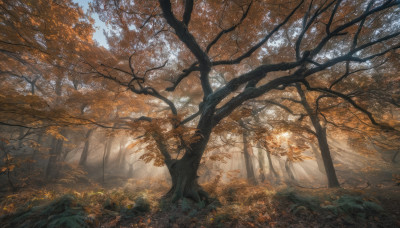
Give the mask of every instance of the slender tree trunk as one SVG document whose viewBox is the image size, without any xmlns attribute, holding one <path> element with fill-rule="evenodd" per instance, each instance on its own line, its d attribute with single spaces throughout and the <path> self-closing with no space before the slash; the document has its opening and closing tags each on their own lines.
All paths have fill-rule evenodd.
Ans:
<svg viewBox="0 0 400 228">
<path fill-rule="evenodd" d="M 269 169 L 270 176 L 272 177 L 273 181 L 279 181 L 279 176 L 274 167 L 272 162 L 272 158 L 270 152 L 268 148 L 266 148 L 266 152 L 268 161 Z"/>
<path fill-rule="evenodd" d="M 316 133 L 317 138 L 320 150 L 326 173 L 328 181 L 328 187 L 332 188 L 335 187 L 340 187 L 339 181 L 338 181 L 332 159 L 327 139 L 326 129 L 321 126 L 319 120 L 318 116 L 316 114 L 311 108 L 301 87 L 298 83 L 296 87 L 301 99 L 302 104 L 310 118 Z"/>
<path fill-rule="evenodd" d="M 265 171 L 264 166 L 265 168 L 264 157 L 264 153 L 259 142 L 257 144 L 258 156 L 258 160 L 260 171 L 260 179 L 262 183 L 265 182 L 266 177 L 265 175 Z"/>
<path fill-rule="evenodd" d="M 288 159 L 286 159 L 285 164 L 285 169 L 288 175 L 289 179 L 289 181 L 293 183 L 294 182 L 296 182 L 296 180 L 290 166 L 291 164 L 290 160 Z"/>
<path fill-rule="evenodd" d="M 258 185 L 257 180 L 255 176 L 254 167 L 251 156 L 253 153 L 253 151 L 251 143 L 249 140 L 250 133 L 245 124 L 241 119 L 239 122 L 243 132 L 242 134 L 243 144 L 243 151 L 245 163 L 247 179 L 249 183 L 253 185 Z"/>
<path fill-rule="evenodd" d="M 107 165 L 109 161 L 110 157 L 112 144 L 113 142 L 113 138 L 110 137 L 107 141 L 106 144 L 105 148 L 105 152 L 104 161 L 105 165 Z"/>
<path fill-rule="evenodd" d="M 133 175 L 133 163 L 130 163 L 129 166 L 127 174 L 127 178 L 131 178 Z"/>
<path fill-rule="evenodd" d="M 40 149 L 36 148 L 33 151 L 32 155 L 31 156 L 31 162 L 29 164 L 28 170 L 31 171 L 34 167 L 36 156 L 39 151 L 38 150 Z M 43 135 L 43 132 L 39 132 L 38 136 L 37 141 L 38 146 L 41 147 Z"/>
<path fill-rule="evenodd" d="M 120 142 L 120 146 L 119 151 L 117 157 L 117 165 L 120 169 L 124 167 L 120 167 L 123 165 L 123 160 L 126 154 L 126 149 L 124 148 L 125 142 L 125 140 L 121 140 Z"/>
<path fill-rule="evenodd" d="M 53 138 L 52 143 L 52 148 L 50 152 L 50 155 L 48 163 L 46 170 L 46 178 L 49 179 L 54 179 L 58 176 L 59 166 L 59 158 L 62 151 L 64 141 L 61 139 L 59 139 Z"/>
<path fill-rule="evenodd" d="M 104 149 L 102 163 L 102 183 L 104 186 L 105 182 L 105 172 L 106 160 L 106 156 L 108 144 L 108 139 L 105 144 Z"/>
<path fill-rule="evenodd" d="M 396 163 L 396 159 L 400 151 L 396 151 L 392 158 L 392 163 Z"/>
<path fill-rule="evenodd" d="M 253 185 L 257 185 L 257 180 L 255 176 L 254 168 L 251 156 L 253 151 L 252 148 L 250 141 L 248 140 L 249 134 L 248 130 L 247 130 L 243 128 L 243 150 L 245 162 L 247 177 L 248 182 Z"/>
<path fill-rule="evenodd" d="M 19 138 L 18 143 L 18 148 L 20 151 L 23 145 L 23 138 L 25 137 L 23 137 L 25 133 L 24 130 L 25 129 L 21 127 L 19 130 L 19 135 L 18 140 Z"/>
<path fill-rule="evenodd" d="M 314 143 L 311 143 L 309 144 L 315 156 L 318 168 L 320 172 L 326 175 L 326 174 L 325 170 L 324 165 L 321 154 L 317 147 L 316 147 Z"/>
<path fill-rule="evenodd" d="M 87 158 L 89 154 L 90 138 L 91 135 L 94 130 L 94 128 L 92 128 L 88 130 L 85 136 L 85 142 L 83 150 L 80 158 L 79 165 L 86 168 Z"/>
<path fill-rule="evenodd" d="M 265 173 L 265 164 L 264 155 L 263 151 L 261 147 L 261 144 L 258 140 L 257 144 L 258 156 L 258 160 L 260 172 L 260 178 L 261 182 L 264 182 L 266 178 Z M 261 123 L 258 113 L 254 116 L 254 118 L 256 122 L 260 127 Z M 253 108 L 255 108 L 254 106 Z"/>
</svg>

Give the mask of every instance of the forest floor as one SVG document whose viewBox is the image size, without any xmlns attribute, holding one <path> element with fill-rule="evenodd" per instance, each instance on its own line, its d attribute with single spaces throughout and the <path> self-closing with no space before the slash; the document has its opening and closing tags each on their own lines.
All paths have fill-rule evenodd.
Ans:
<svg viewBox="0 0 400 228">
<path fill-rule="evenodd" d="M 237 180 L 230 183 L 221 183 L 217 179 L 203 186 L 214 198 L 210 204 L 197 203 L 184 199 L 175 204 L 169 203 L 161 198 L 168 188 L 168 184 L 164 181 L 156 180 L 140 180 L 128 179 L 124 187 L 114 188 L 103 188 L 99 186 L 80 186 L 69 184 L 75 188 L 59 185 L 50 185 L 36 189 L 24 189 L 14 193 L 0 193 L 0 227 L 6 228 L 27 227 L 158 227 L 400 227 L 400 186 L 395 185 L 374 187 L 368 186 L 363 189 L 347 188 L 328 189 L 324 188 L 312 189 L 285 186 L 275 187 L 265 184 L 250 186 L 243 180 Z"/>
</svg>

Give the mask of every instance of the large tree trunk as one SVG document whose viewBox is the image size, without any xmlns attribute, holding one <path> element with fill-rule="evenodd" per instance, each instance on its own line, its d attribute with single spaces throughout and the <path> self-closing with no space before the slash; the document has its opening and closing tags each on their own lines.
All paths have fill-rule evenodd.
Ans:
<svg viewBox="0 0 400 228">
<path fill-rule="evenodd" d="M 89 154 L 90 138 L 91 135 L 94 130 L 94 128 L 92 128 L 88 130 L 85 136 L 85 142 L 83 150 L 80 158 L 79 165 L 83 167 L 85 167 L 86 166 L 87 158 Z"/>
<path fill-rule="evenodd" d="M 207 203 L 209 199 L 208 195 L 198 183 L 198 177 L 197 173 L 199 168 L 202 157 L 208 143 L 213 127 L 212 119 L 215 108 L 214 106 L 206 106 L 201 116 L 198 124 L 196 133 L 192 137 L 196 140 L 185 147 L 185 153 L 181 159 L 172 159 L 168 147 L 165 143 L 166 141 L 163 136 L 164 135 L 159 134 L 157 130 L 153 131 L 152 136 L 156 143 L 159 150 L 163 156 L 171 177 L 172 187 L 166 195 L 166 197 L 171 199 L 173 203 L 183 198 L 189 198 L 197 202 L 204 201 Z M 153 128 L 159 128 L 159 126 L 154 125 Z"/>
<path fill-rule="evenodd" d="M 190 156 L 186 156 L 180 160 L 174 160 L 168 168 L 170 173 L 172 182 L 172 186 L 166 196 L 171 198 L 173 203 L 184 197 L 192 199 L 196 202 L 199 202 L 204 200 L 208 200 L 208 195 L 201 187 L 198 183 L 198 177 L 197 173 L 199 166 L 199 164 L 195 158 Z"/>
<path fill-rule="evenodd" d="M 158 147 L 163 155 L 164 155 L 166 164 L 170 174 L 172 182 L 172 187 L 166 195 L 166 197 L 171 199 L 173 203 L 180 199 L 185 198 L 189 198 L 197 202 L 203 201 L 208 202 L 209 196 L 202 188 L 198 183 L 198 177 L 197 173 L 199 168 L 201 159 L 207 145 L 211 131 L 201 135 L 203 136 L 200 140 L 196 142 L 191 144 L 186 150 L 185 154 L 180 160 L 172 159 L 169 154 L 165 153 L 167 151 L 166 146 L 163 142 L 165 142 L 159 134 L 154 134 L 153 136 L 157 143 Z"/>
<path fill-rule="evenodd" d="M 332 159 L 327 139 L 326 129 L 321 126 L 319 120 L 318 116 L 316 114 L 311 108 L 301 87 L 298 83 L 296 87 L 299 94 L 301 98 L 301 102 L 310 118 L 316 133 L 317 138 L 321 154 L 325 169 L 328 181 L 328 187 L 332 188 L 335 187 L 340 187 L 336 174 Z"/>
</svg>

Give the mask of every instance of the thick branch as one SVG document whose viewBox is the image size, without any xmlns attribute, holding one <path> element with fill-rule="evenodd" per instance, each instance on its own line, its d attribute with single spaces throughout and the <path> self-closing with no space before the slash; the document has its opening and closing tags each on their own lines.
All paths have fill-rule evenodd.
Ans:
<svg viewBox="0 0 400 228">
<path fill-rule="evenodd" d="M 232 111 L 242 104 L 244 101 L 258 97 L 266 93 L 267 92 L 280 87 L 281 86 L 285 87 L 293 83 L 302 81 L 302 77 L 303 69 L 299 69 L 291 75 L 278 78 L 271 81 L 263 85 L 256 88 L 251 87 L 246 89 L 238 95 L 234 97 L 216 111 L 212 124 L 215 125 L 221 120 L 225 117 L 229 115 Z"/>
<path fill-rule="evenodd" d="M 188 30 L 187 26 L 181 22 L 176 19 L 172 12 L 171 8 L 171 4 L 169 0 L 159 0 L 159 2 L 163 12 L 163 14 L 168 23 L 175 31 L 178 37 L 187 47 L 197 59 L 199 63 L 200 71 L 201 76 L 200 76 L 202 87 L 204 94 L 204 98 L 205 98 L 212 93 L 212 89 L 209 80 L 208 75 L 211 69 L 211 64 L 210 60 L 208 56 L 201 48 L 193 36 Z"/>
</svg>

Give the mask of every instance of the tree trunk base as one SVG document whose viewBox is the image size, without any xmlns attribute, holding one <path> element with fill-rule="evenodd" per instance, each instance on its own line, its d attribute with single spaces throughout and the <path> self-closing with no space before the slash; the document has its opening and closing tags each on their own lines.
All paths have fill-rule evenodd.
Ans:
<svg viewBox="0 0 400 228">
<path fill-rule="evenodd" d="M 190 199 L 197 203 L 202 201 L 206 203 L 207 205 L 210 201 L 210 198 L 208 193 L 199 185 L 196 183 L 185 183 L 181 182 L 180 184 L 174 185 L 171 188 L 165 195 L 164 198 L 170 199 L 172 203 L 174 203 L 181 199 L 186 198 Z"/>
<path fill-rule="evenodd" d="M 210 199 L 209 195 L 198 183 L 197 169 L 193 169 L 193 164 L 186 162 L 181 161 L 177 161 L 168 168 L 170 172 L 172 181 L 172 186 L 171 188 L 164 197 L 170 199 L 174 203 L 183 198 L 188 198 L 192 200 L 197 203 L 202 201 L 208 204 Z"/>
</svg>

